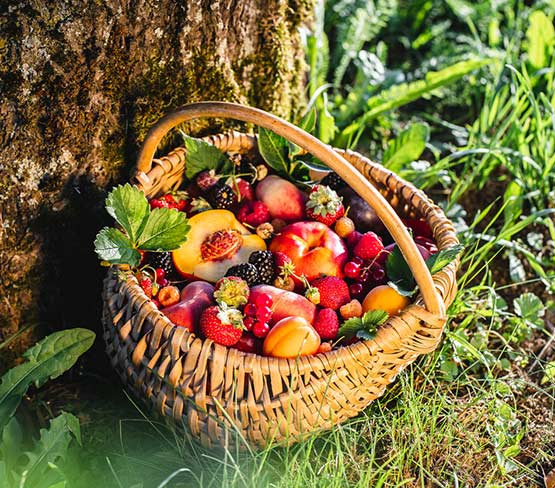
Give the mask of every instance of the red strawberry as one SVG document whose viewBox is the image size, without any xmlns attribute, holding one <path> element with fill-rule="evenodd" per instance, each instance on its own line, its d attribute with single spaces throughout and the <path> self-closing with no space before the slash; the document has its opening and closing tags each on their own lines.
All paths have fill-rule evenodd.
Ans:
<svg viewBox="0 0 555 488">
<path fill-rule="evenodd" d="M 219 344 L 229 346 L 235 345 L 242 336 L 243 328 L 242 315 L 238 310 L 225 307 L 211 306 L 204 310 L 200 318 L 200 329 L 206 338 L 210 339 Z"/>
<path fill-rule="evenodd" d="M 267 206 L 263 202 L 257 201 L 245 201 L 241 206 L 237 214 L 238 219 L 241 223 L 245 223 L 254 227 L 256 227 L 261 224 L 269 221 L 271 217 Z"/>
<path fill-rule="evenodd" d="M 140 280 L 139 284 L 147 296 L 147 297 L 152 298 L 153 294 L 152 286 L 152 282 L 150 278 L 145 278 L 141 280 Z"/>
<path fill-rule="evenodd" d="M 340 218 L 343 217 L 345 211 L 343 206 L 341 197 L 338 196 L 336 192 L 327 186 L 323 185 L 315 185 L 312 189 L 306 204 L 306 215 L 310 218 L 330 226 Z"/>
<path fill-rule="evenodd" d="M 319 278 L 313 281 L 312 285 L 318 289 L 320 293 L 320 304 L 322 307 L 329 308 L 336 310 L 351 300 L 349 292 L 349 288 L 346 282 L 340 278 L 329 276 L 327 277 Z"/>
<path fill-rule="evenodd" d="M 365 260 L 370 260 L 375 258 L 381 253 L 384 248 L 381 238 L 375 233 L 370 231 L 362 235 L 359 241 L 355 246 L 353 251 L 355 255 Z"/>
<path fill-rule="evenodd" d="M 281 268 L 286 264 L 291 264 L 292 262 L 291 258 L 283 252 L 278 251 L 273 253 L 274 255 L 274 259 L 275 265 L 277 268 Z"/>
<path fill-rule="evenodd" d="M 316 331 L 322 339 L 334 339 L 337 337 L 339 328 L 339 320 L 337 315 L 335 311 L 330 308 L 324 308 L 318 312 L 314 321 L 313 326 Z"/>
<path fill-rule="evenodd" d="M 241 179 L 242 178 L 237 178 L 235 182 L 237 191 L 239 192 L 239 201 L 246 200 L 250 201 L 254 200 L 254 191 L 251 184 L 245 180 Z"/>
</svg>

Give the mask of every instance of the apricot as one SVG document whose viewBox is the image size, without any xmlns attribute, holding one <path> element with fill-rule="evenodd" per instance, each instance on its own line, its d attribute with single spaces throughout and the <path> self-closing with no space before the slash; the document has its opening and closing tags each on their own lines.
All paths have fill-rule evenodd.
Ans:
<svg viewBox="0 0 555 488">
<path fill-rule="evenodd" d="M 372 310 L 384 310 L 391 316 L 396 315 L 410 303 L 410 300 L 406 297 L 400 294 L 389 285 L 381 285 L 372 289 L 366 296 L 362 304 L 363 313 Z"/>
<path fill-rule="evenodd" d="M 263 351 L 264 355 L 283 358 L 296 358 L 297 356 L 312 355 L 318 351 L 320 344 L 320 337 L 314 328 L 303 317 L 286 317 L 279 321 L 270 331 L 266 337 L 263 344 Z"/>
</svg>

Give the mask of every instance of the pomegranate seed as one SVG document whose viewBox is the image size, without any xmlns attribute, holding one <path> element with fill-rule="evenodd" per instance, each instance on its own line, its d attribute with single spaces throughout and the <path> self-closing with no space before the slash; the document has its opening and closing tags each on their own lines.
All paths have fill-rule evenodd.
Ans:
<svg viewBox="0 0 555 488">
<path fill-rule="evenodd" d="M 256 337 L 263 338 L 267 335 L 270 329 L 269 325 L 266 322 L 256 321 L 252 329 L 252 332 Z"/>
</svg>

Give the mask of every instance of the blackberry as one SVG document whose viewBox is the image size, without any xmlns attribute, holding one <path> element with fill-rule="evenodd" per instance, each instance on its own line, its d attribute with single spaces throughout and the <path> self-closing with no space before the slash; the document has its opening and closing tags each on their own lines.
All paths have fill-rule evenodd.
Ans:
<svg viewBox="0 0 555 488">
<path fill-rule="evenodd" d="M 235 194 L 230 186 L 226 184 L 218 184 L 208 192 L 207 198 L 209 202 L 214 208 L 225 209 L 229 209 L 236 202 L 236 198 Z"/>
<path fill-rule="evenodd" d="M 342 178 L 338 174 L 334 172 L 330 172 L 321 180 L 321 184 L 327 186 L 331 189 L 337 191 L 347 185 Z"/>
<path fill-rule="evenodd" d="M 160 268 L 164 270 L 166 278 L 171 279 L 176 276 L 171 252 L 149 252 L 149 257 L 148 261 L 150 265 L 154 268 Z"/>
<path fill-rule="evenodd" d="M 244 263 L 230 267 L 226 273 L 226 276 L 236 276 L 241 278 L 246 281 L 249 286 L 257 285 L 260 279 L 259 274 L 257 268 L 252 264 L 248 263 Z"/>
<path fill-rule="evenodd" d="M 249 259 L 249 263 L 255 266 L 258 272 L 260 282 L 266 284 L 270 284 L 274 282 L 275 276 L 274 258 L 271 251 L 258 251 L 251 253 Z"/>
</svg>

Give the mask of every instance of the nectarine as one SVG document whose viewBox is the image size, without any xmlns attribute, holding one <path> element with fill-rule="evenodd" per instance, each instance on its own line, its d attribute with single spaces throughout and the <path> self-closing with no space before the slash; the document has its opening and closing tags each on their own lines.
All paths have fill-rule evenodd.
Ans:
<svg viewBox="0 0 555 488">
<path fill-rule="evenodd" d="M 305 203 L 307 199 L 307 195 L 300 190 L 292 183 L 275 175 L 269 175 L 256 185 L 256 197 L 266 205 L 273 219 L 282 219 L 289 222 L 302 219 L 305 215 Z"/>
<path fill-rule="evenodd" d="M 293 292 L 285 290 L 269 285 L 258 285 L 252 288 L 251 287 L 250 300 L 254 304 L 260 295 L 267 295 L 272 298 L 272 316 L 270 320 L 270 324 L 274 324 L 284 318 L 293 315 L 300 317 L 311 323 L 315 320 L 316 306 L 303 296 Z"/>
<path fill-rule="evenodd" d="M 185 327 L 190 331 L 194 332 L 198 324 L 201 313 L 207 308 L 215 304 L 213 297 L 214 287 L 209 283 L 201 281 L 197 281 L 189 284 L 182 289 L 180 297 L 181 301 L 160 311 L 169 318 L 171 322 L 178 326 Z"/>
</svg>

